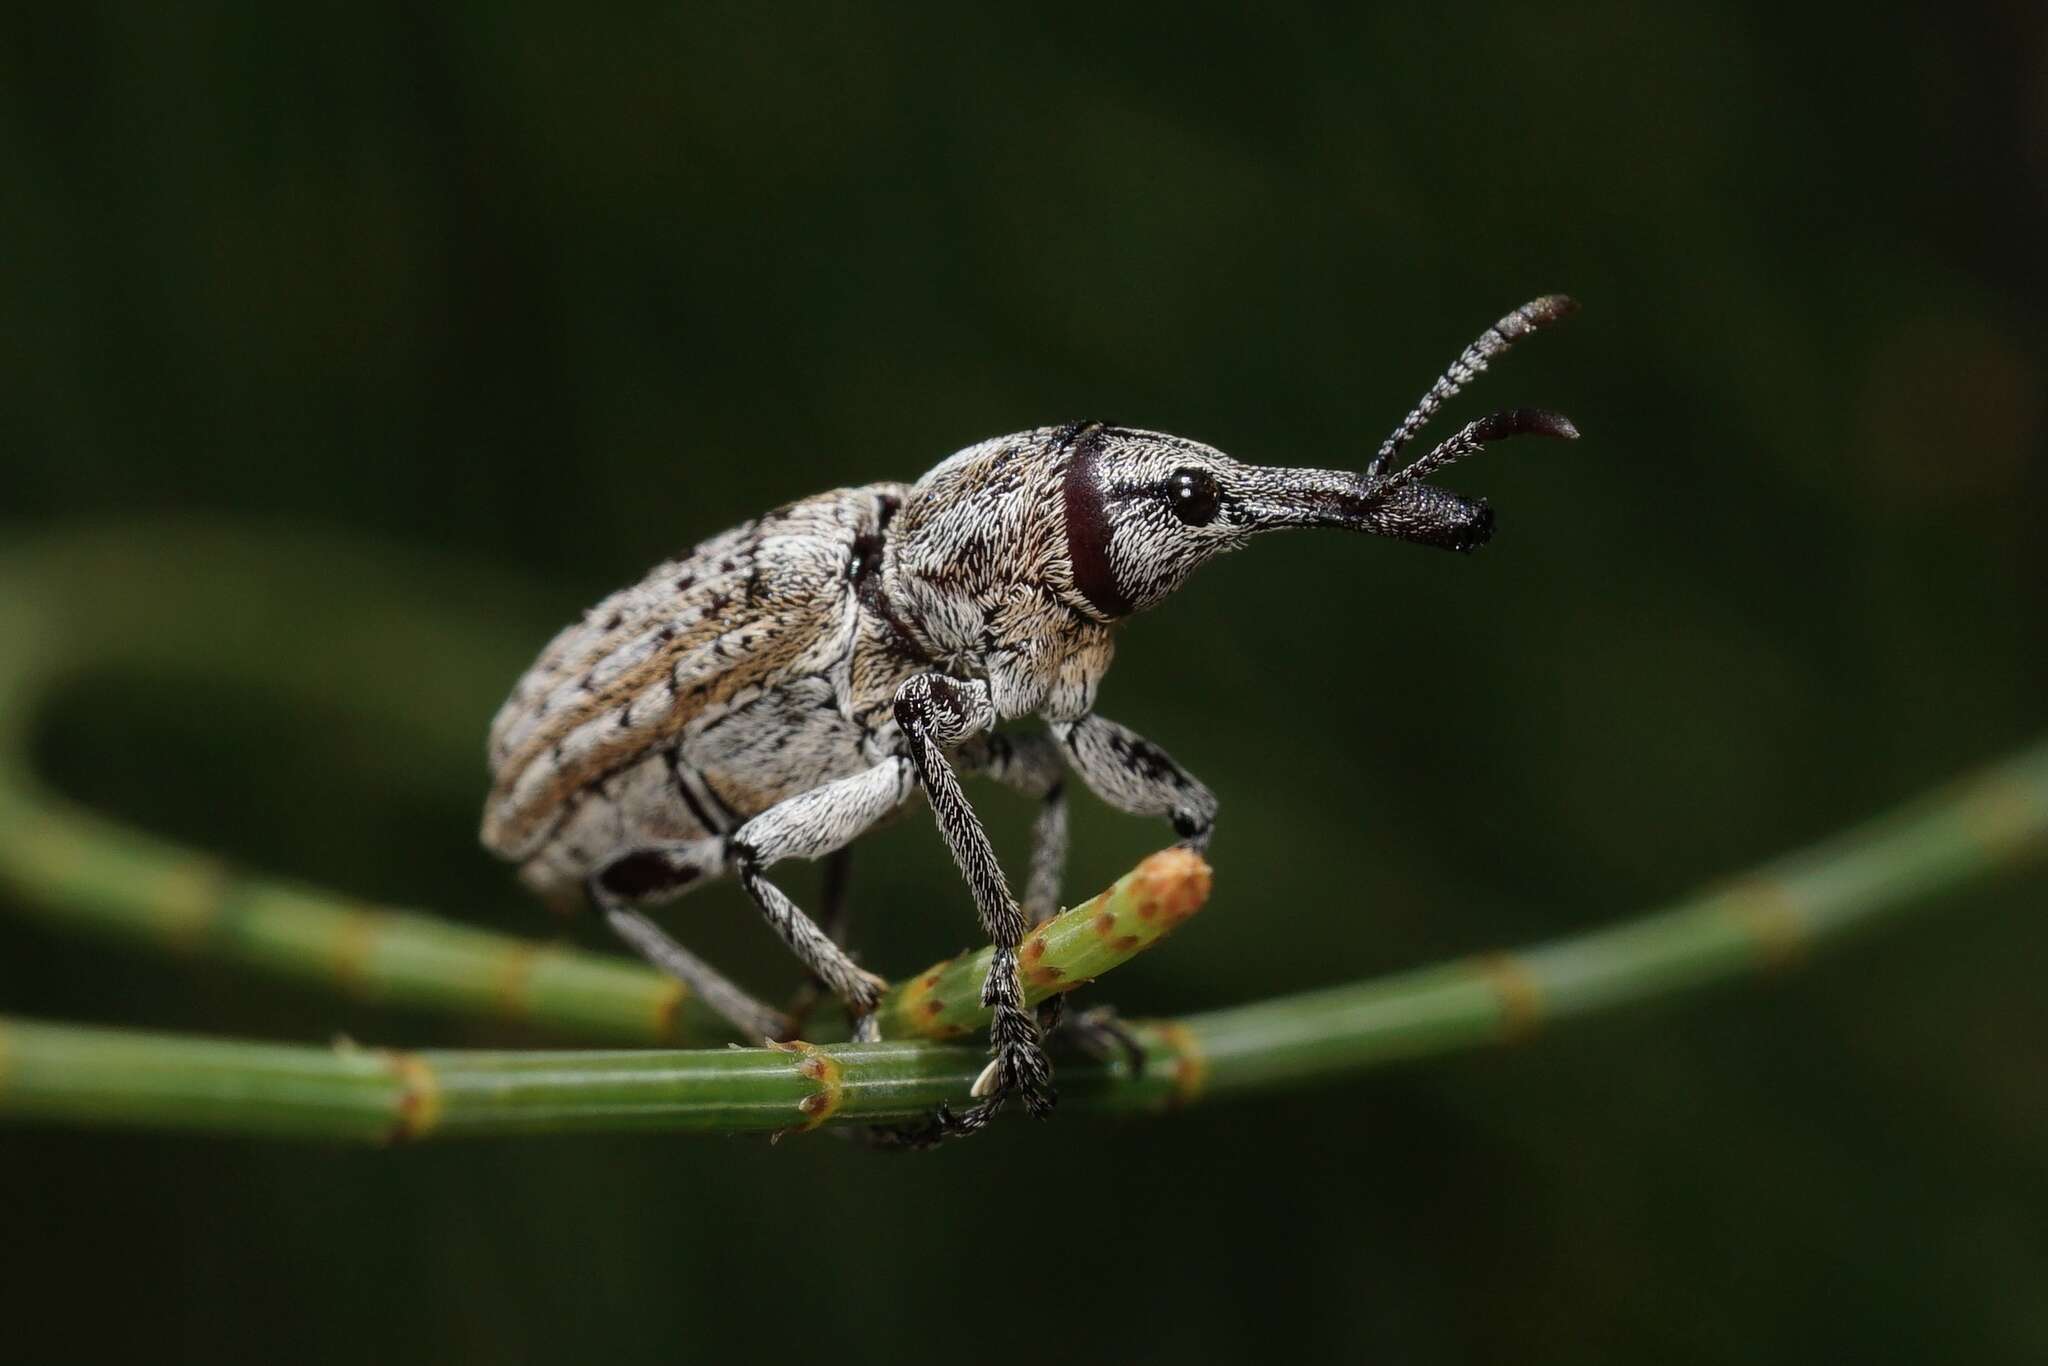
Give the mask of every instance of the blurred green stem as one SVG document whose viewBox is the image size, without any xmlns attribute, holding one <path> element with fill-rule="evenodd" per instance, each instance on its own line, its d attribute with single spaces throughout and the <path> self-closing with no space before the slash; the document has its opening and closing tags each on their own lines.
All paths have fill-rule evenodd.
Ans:
<svg viewBox="0 0 2048 1366">
<path fill-rule="evenodd" d="M 1523 1037 L 1547 1024 L 1795 960 L 1852 930 L 2020 864 L 2048 848 L 2048 745 L 2039 745 L 1941 792 L 1658 913 L 1540 946 L 1136 1028 L 1147 1066 L 1069 1062 L 1060 1075 L 1067 1102 L 1116 1109 L 1152 1109 L 1355 1073 L 1378 1065 Z M 517 996 L 523 1016 L 599 1038 L 648 1037 L 668 1027 L 644 992 L 669 988 L 645 969 L 407 916 L 396 948 L 337 957 L 349 934 L 330 918 L 355 914 L 324 894 L 236 880 L 209 862 L 62 804 L 28 776 L 28 723 L 46 689 L 81 667 L 118 664 L 228 671 L 262 650 L 260 632 L 179 618 L 154 581 L 123 578 L 123 569 L 159 573 L 170 547 L 127 539 L 56 542 L 0 575 L 0 876 L 21 906 L 105 933 L 221 951 L 244 962 L 354 985 L 385 998 L 504 1012 L 504 981 L 477 966 L 560 954 L 578 988 L 541 992 L 535 965 Z M 983 1057 L 978 1050 L 929 1042 L 698 1051 L 419 1053 L 245 1044 L 0 1020 L 0 1112 L 100 1123 L 390 1140 L 444 1135 L 640 1128 L 768 1131 L 907 1117 L 962 1098 Z M 325 564 L 303 585 L 337 622 L 388 631 L 418 580 L 345 578 L 339 603 Z M 972 978 L 972 963 L 957 962 L 906 983 L 892 1002 L 891 1033 L 905 1033 L 936 997 L 940 1034 L 972 1027 L 978 1015 L 951 985 Z M 1069 913 L 1043 964 L 1125 938 L 1089 929 L 1105 913 L 1120 925 L 1144 922 L 1143 864 L 1099 905 Z M 240 572 L 317 562 L 303 551 L 230 536 L 198 539 L 216 594 Z M 263 680 L 304 686 L 303 663 L 248 661 Z M 80 622 L 83 608 L 98 605 L 124 620 Z M 187 587 L 203 577 L 189 556 L 174 579 Z M 239 896 L 239 929 L 217 929 Z M 92 591 L 150 602 L 114 605 Z"/>
</svg>

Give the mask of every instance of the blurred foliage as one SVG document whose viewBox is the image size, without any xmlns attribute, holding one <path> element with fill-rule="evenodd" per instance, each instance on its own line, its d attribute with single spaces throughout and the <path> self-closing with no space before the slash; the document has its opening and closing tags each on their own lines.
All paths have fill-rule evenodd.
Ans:
<svg viewBox="0 0 2048 1366">
<path fill-rule="evenodd" d="M 1164 428 L 1274 463 L 1359 463 L 1456 348 L 1512 303 L 1565 288 L 1586 312 L 1509 360 L 1458 412 L 1535 402 L 1573 414 L 1587 440 L 1493 451 L 1450 481 L 1501 509 L 1502 535 L 1472 560 L 1331 536 L 1276 539 L 1221 565 L 1128 633 L 1103 709 L 1163 742 L 1222 795 L 1216 903 L 1185 936 L 1117 975 L 1127 1009 L 1180 1011 L 1346 978 L 1613 917 L 1841 824 L 2036 733 L 2048 684 L 2043 208 L 2048 192 L 2048 23 L 2018 3 L 1895 12 L 1588 2 L 1283 11 L 689 6 L 629 14 L 485 5 L 18 7 L 0 26 L 0 538 L 119 512 L 238 514 L 444 550 L 501 567 L 505 684 L 556 623 L 654 560 L 761 509 L 831 484 L 908 477 L 981 436 L 1086 415 Z M 28 1358 L 667 1359 L 769 1353 L 1246 1357 L 1278 1349 L 1420 1361 L 2039 1360 L 2048 1353 L 2048 1086 L 2040 1067 L 2048 938 L 2038 879 L 1775 984 L 1334 1093 L 1123 1126 L 1073 1115 L 909 1161 L 826 1140 L 510 1142 L 392 1154 L 20 1130 L 0 1134 L 9 1341 Z M 491 687 L 477 690 L 474 735 L 395 736 L 233 693 L 111 678 L 83 683 L 50 734 L 48 767 L 74 794 L 272 869 L 537 934 L 552 925 L 473 844 Z M 487 1043 L 482 1029 L 339 1007 L 211 970 L 125 959 L 0 923 L 0 1009 L 282 1038 Z M 937 839 L 913 819 L 865 844 L 855 886 L 863 952 L 886 971 L 973 942 L 972 917 Z M 672 922 L 755 982 L 788 972 L 736 891 L 694 896 Z M 1084 799 L 1070 889 L 1094 888 L 1161 837 Z M 1022 1239 L 1004 1219 L 1017 1202 L 1065 1209 L 1061 1233 Z M 1025 813 L 988 796 L 1006 848 L 1020 850 Z M 1280 938 L 1261 915 L 1310 903 Z"/>
</svg>

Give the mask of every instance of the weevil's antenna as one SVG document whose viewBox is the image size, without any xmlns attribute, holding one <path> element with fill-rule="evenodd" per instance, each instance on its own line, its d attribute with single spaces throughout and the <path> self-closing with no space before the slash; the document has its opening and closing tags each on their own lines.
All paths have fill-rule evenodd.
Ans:
<svg viewBox="0 0 2048 1366">
<path fill-rule="evenodd" d="M 1577 303 L 1567 295 L 1557 294 L 1539 297 L 1507 314 L 1467 347 L 1439 378 L 1383 444 L 1363 472 L 1366 482 L 1379 481 L 1390 462 L 1446 401 L 1488 368 L 1488 364 L 1524 337 L 1577 311 Z M 1440 468 L 1494 437 L 1516 433 L 1504 430 L 1490 436 L 1473 434 L 1470 427 L 1431 452 L 1432 468 Z M 1472 441 L 1452 454 L 1445 451 L 1470 433 Z"/>
<path fill-rule="evenodd" d="M 1519 435 L 1540 435 L 1563 439 L 1577 439 L 1579 432 L 1570 419 L 1559 413 L 1537 409 L 1517 409 L 1500 412 L 1469 423 L 1426 454 L 1372 486 L 1373 497 L 1385 498 L 1408 484 L 1423 480 L 1436 471 L 1474 453 L 1490 442 Z"/>
</svg>

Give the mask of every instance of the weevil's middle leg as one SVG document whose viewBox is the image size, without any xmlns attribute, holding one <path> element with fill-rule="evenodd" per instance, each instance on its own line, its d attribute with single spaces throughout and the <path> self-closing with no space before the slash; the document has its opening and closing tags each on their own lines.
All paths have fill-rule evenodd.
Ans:
<svg viewBox="0 0 2048 1366">
<path fill-rule="evenodd" d="M 788 857 L 817 858 L 839 850 L 901 804 L 917 789 L 910 761 L 891 757 L 868 770 L 791 797 L 743 824 L 730 838 L 729 847 L 740 882 L 780 938 L 843 1003 L 854 1021 L 857 1041 L 874 1038 L 873 1012 L 888 984 L 880 977 L 860 969 L 836 942 L 763 875 L 766 868 Z"/>
<path fill-rule="evenodd" d="M 789 857 L 815 858 L 835 853 L 917 790 L 909 761 L 896 757 L 868 770 L 791 797 L 746 822 L 730 836 L 623 850 L 588 879 L 589 894 L 615 930 L 653 963 L 683 981 L 747 1038 L 787 1038 L 796 1027 L 790 1017 L 757 1001 L 684 948 L 636 909 L 632 903 L 671 899 L 703 878 L 733 872 L 776 932 L 821 982 L 844 1002 L 856 1025 L 856 1037 L 872 1037 L 872 1012 L 887 984 L 882 978 L 859 968 L 834 940 L 762 874 L 767 866 Z"/>
</svg>

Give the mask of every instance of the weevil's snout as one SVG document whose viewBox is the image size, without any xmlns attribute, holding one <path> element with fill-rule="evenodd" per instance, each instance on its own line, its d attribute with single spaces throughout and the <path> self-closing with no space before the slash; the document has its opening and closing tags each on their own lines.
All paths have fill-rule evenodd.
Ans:
<svg viewBox="0 0 2048 1366">
<path fill-rule="evenodd" d="M 1257 530 L 1301 526 L 1334 526 L 1462 552 L 1472 550 L 1489 541 L 1495 526 L 1493 513 L 1484 501 L 1467 499 L 1425 482 L 1423 478 L 1501 439 L 1531 435 L 1573 440 L 1579 433 L 1567 417 L 1546 410 L 1521 409 L 1498 413 L 1471 423 L 1423 457 L 1385 476 L 1372 467 L 1361 473 L 1314 470 L 1265 471 L 1265 490 L 1256 519 Z"/>
<path fill-rule="evenodd" d="M 1495 514 L 1485 501 L 1467 499 L 1428 484 L 1409 484 L 1385 499 L 1369 515 L 1375 524 L 1369 528 L 1378 534 L 1458 552 L 1471 552 L 1491 539 L 1495 525 Z"/>
<path fill-rule="evenodd" d="M 1484 501 L 1464 498 L 1432 485 L 1412 481 L 1387 490 L 1357 474 L 1343 471 L 1281 470 L 1267 473 L 1268 492 L 1256 502 L 1255 530 L 1326 527 L 1389 537 L 1450 550 L 1471 551 L 1492 537 L 1495 515 Z"/>
</svg>

